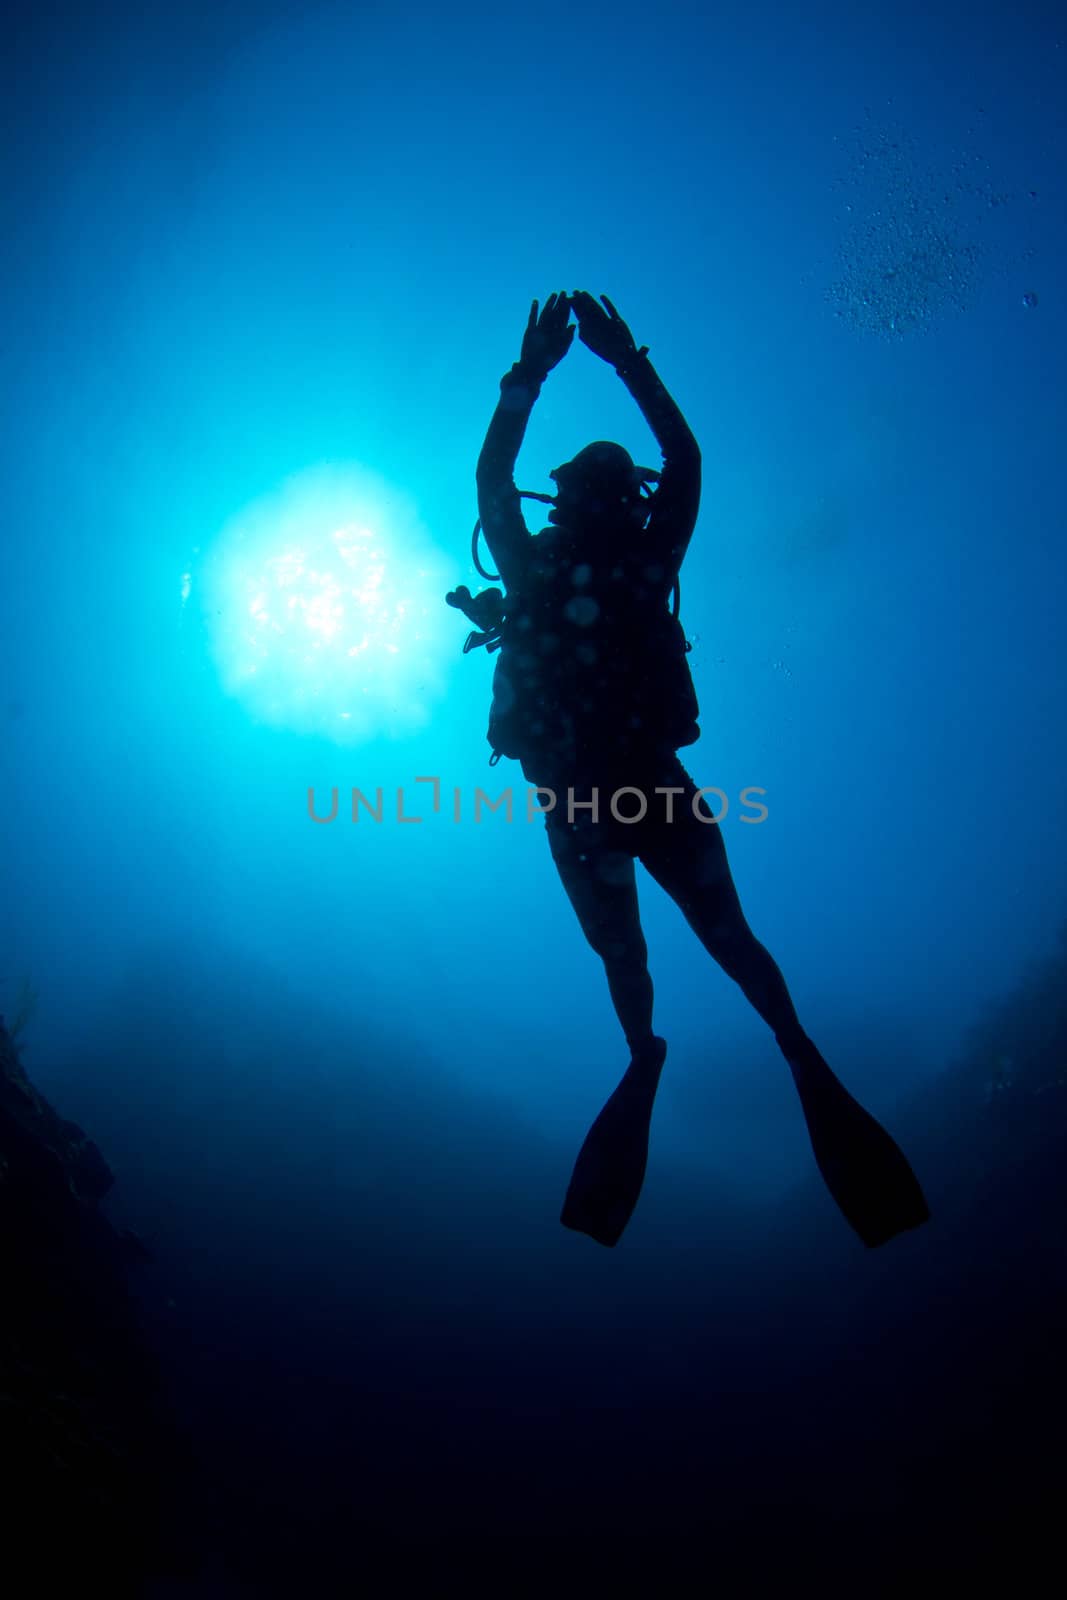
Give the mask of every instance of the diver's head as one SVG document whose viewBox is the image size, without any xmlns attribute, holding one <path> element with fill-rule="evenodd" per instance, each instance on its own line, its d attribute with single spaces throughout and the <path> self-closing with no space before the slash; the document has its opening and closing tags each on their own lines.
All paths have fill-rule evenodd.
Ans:
<svg viewBox="0 0 1067 1600">
<path fill-rule="evenodd" d="M 593 533 L 643 525 L 648 506 L 641 493 L 641 480 L 633 459 L 623 447 L 610 441 L 597 441 L 587 446 L 572 459 L 549 474 L 557 486 L 554 508 L 548 515 L 549 522 L 580 532 Z"/>
</svg>

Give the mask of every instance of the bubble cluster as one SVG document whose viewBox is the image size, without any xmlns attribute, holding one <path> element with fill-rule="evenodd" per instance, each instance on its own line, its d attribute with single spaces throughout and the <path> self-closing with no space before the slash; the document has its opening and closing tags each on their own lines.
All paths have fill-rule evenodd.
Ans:
<svg viewBox="0 0 1067 1600">
<path fill-rule="evenodd" d="M 988 242 L 980 237 L 986 216 L 1009 204 L 1013 196 L 994 189 L 987 176 L 985 161 L 973 154 L 958 155 L 938 171 L 904 130 L 867 126 L 840 143 L 846 173 L 836 186 L 842 194 L 836 277 L 826 291 L 834 312 L 856 331 L 892 339 L 927 330 L 945 315 L 967 310 L 990 254 Z"/>
</svg>

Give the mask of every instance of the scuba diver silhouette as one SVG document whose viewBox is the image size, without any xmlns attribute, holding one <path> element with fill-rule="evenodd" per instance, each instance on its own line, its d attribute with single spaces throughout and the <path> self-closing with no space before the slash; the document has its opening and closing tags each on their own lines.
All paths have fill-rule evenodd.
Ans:
<svg viewBox="0 0 1067 1600">
<path fill-rule="evenodd" d="M 845 1089 L 802 1029 L 781 971 L 747 924 L 730 872 L 721 829 L 676 752 L 699 738 L 698 711 L 677 611 L 677 577 L 696 523 L 701 489 L 701 453 L 683 415 L 611 302 L 582 291 L 533 301 L 518 360 L 501 381 L 500 396 L 477 463 L 479 521 L 507 592 L 459 590 L 447 597 L 483 629 L 466 642 L 500 649 L 488 735 L 495 754 L 518 758 L 528 782 L 544 792 L 546 833 L 555 865 L 588 943 L 600 958 L 631 1056 L 627 1072 L 588 1132 L 561 1211 L 561 1223 L 613 1247 L 633 1212 L 644 1180 L 653 1105 L 667 1045 L 653 1030 L 653 987 L 638 907 L 635 868 L 637 859 L 678 905 L 699 940 L 773 1031 L 795 1082 L 819 1170 L 844 1216 L 869 1247 L 924 1222 L 929 1214 L 921 1188 L 897 1144 Z M 582 344 L 614 368 L 642 412 L 663 454 L 662 473 L 639 468 L 621 445 L 597 440 L 551 474 L 557 488 L 547 528 L 534 537 L 525 526 L 513 473 L 531 410 L 549 373 L 565 356 L 574 338 L 573 311 Z"/>
</svg>

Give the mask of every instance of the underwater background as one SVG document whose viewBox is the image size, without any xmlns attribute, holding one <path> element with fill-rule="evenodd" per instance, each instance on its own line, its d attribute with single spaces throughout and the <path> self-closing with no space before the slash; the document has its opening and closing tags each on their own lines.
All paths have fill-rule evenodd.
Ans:
<svg viewBox="0 0 1067 1600">
<path fill-rule="evenodd" d="M 1065 905 L 1064 790 L 1065 27 L 1051 5 L 588 6 L 191 4 L 22 6 L 4 59 L 4 341 L 0 1005 L 35 1086 L 97 1142 L 118 1179 L 106 1210 L 149 1246 L 132 1288 L 190 1464 L 175 1495 L 188 1548 L 151 1594 L 352 1593 L 420 1561 L 432 1580 L 516 1586 L 545 1558 L 557 1590 L 635 1575 L 678 1594 L 725 1579 L 750 1583 L 1018 1571 L 1054 1548 L 1056 1474 L 1044 1461 L 1064 1422 Z M 685 414 L 703 450 L 703 505 L 680 585 L 704 734 L 682 760 L 729 805 L 721 825 L 747 919 L 784 970 L 803 1023 L 835 1070 L 908 1149 L 934 1211 L 926 1228 L 867 1253 L 820 1185 L 788 1072 L 771 1035 L 647 876 L 640 889 L 666 1058 L 642 1203 L 616 1251 L 558 1225 L 577 1147 L 628 1059 L 597 959 L 583 942 L 515 764 L 486 765 L 491 660 L 461 654 L 466 626 L 443 595 L 470 583 L 476 456 L 534 298 L 577 287 L 611 296 Z M 543 388 L 518 462 L 519 487 L 549 493 L 549 470 L 598 437 L 658 468 L 657 444 L 615 375 L 577 342 Z M 764 790 L 765 821 L 743 821 L 746 785 Z M 512 784 L 514 814 L 474 810 Z"/>
</svg>

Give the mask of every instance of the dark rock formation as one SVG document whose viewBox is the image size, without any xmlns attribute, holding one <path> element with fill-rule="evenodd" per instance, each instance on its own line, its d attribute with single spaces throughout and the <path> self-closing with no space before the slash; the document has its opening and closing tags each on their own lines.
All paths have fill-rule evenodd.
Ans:
<svg viewBox="0 0 1067 1600">
<path fill-rule="evenodd" d="M 0 1018 L 0 1262 L 3 1308 L 0 1318 L 0 1476 L 3 1482 L 4 1566 L 20 1592 L 51 1593 L 54 1585 L 77 1575 L 80 1583 L 105 1585 L 110 1596 L 138 1595 L 149 1572 L 171 1566 L 164 1510 L 179 1453 L 164 1421 L 154 1365 L 142 1338 L 127 1281 L 131 1264 L 145 1247 L 113 1227 L 98 1206 L 114 1179 L 99 1150 L 80 1128 L 59 1116 L 27 1079 L 14 1043 Z"/>
</svg>

